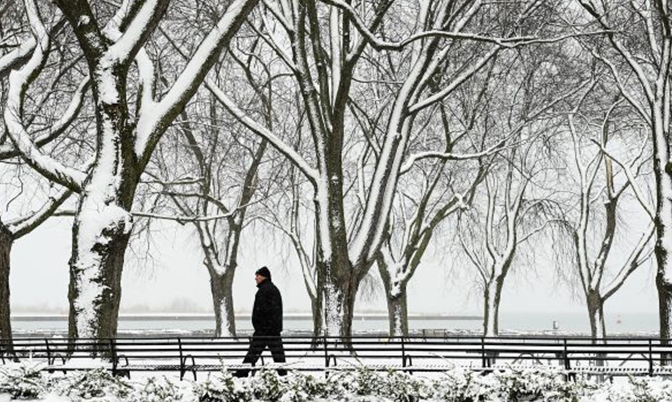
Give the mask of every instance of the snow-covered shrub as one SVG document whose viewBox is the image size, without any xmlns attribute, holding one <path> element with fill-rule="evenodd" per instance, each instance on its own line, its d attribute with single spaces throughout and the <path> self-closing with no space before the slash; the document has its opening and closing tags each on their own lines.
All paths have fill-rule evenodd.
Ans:
<svg viewBox="0 0 672 402">
<path fill-rule="evenodd" d="M 597 396 L 602 400 L 610 402 L 668 402 L 672 401 L 672 381 L 655 378 L 641 378 L 629 377 L 627 381 L 622 383 L 618 382 L 604 387 L 598 392 Z"/>
<path fill-rule="evenodd" d="M 329 388 L 324 380 L 315 378 L 315 377 L 297 372 L 291 372 L 286 378 L 286 393 L 281 397 L 280 402 L 309 402 L 319 398 L 323 398 L 328 399 L 330 394 L 328 391 Z"/>
<path fill-rule="evenodd" d="M 170 379 L 165 377 L 149 377 L 140 383 L 136 384 L 130 396 L 129 400 L 136 402 L 186 402 L 192 400 L 196 400 L 188 383 Z"/>
<path fill-rule="evenodd" d="M 541 397 L 548 392 L 553 390 L 565 383 L 563 375 L 560 371 L 551 369 L 527 369 L 517 370 L 514 369 L 501 372 L 495 372 L 494 375 L 498 377 L 499 385 L 499 394 L 502 399 L 508 401 L 533 400 Z"/>
<path fill-rule="evenodd" d="M 9 394 L 12 398 L 19 399 L 34 399 L 39 397 L 46 391 L 45 386 L 46 382 L 45 377 L 42 373 L 43 364 L 23 363 L 17 364 L 8 364 L 0 367 L 0 394 Z"/>
<path fill-rule="evenodd" d="M 331 399 L 346 400 L 355 396 L 381 396 L 385 394 L 385 379 L 380 373 L 362 366 L 353 371 L 344 371 L 330 374 L 326 382 L 327 392 Z"/>
<path fill-rule="evenodd" d="M 391 370 L 384 376 L 380 376 L 382 380 L 381 385 L 379 389 L 380 395 L 385 397 L 395 402 L 417 402 L 428 398 L 430 394 L 428 387 L 425 382 L 404 372 L 400 372 Z"/>
<path fill-rule="evenodd" d="M 592 397 L 599 387 L 597 383 L 593 380 L 588 380 L 585 376 L 577 375 L 573 380 L 566 380 L 561 376 L 556 377 L 553 383 L 549 384 L 548 388 L 543 391 L 543 402 L 569 402 L 592 401 Z"/>
<path fill-rule="evenodd" d="M 209 375 L 207 379 L 196 386 L 196 393 L 200 402 L 248 402 L 252 400 L 252 390 L 247 379 L 239 380 L 235 379 L 228 370 L 224 370 L 216 375 Z"/>
<path fill-rule="evenodd" d="M 130 394 L 133 388 L 126 380 L 114 376 L 104 368 L 96 368 L 91 370 L 72 372 L 55 383 L 57 393 L 70 397 L 74 402 L 95 398 L 99 398 L 99 400 L 114 400 L 114 398 L 127 398 Z"/>
<path fill-rule="evenodd" d="M 256 375 L 249 379 L 253 395 L 255 399 L 266 402 L 278 402 L 287 389 L 286 385 L 278 374 L 276 370 L 267 370 L 261 369 Z"/>
<path fill-rule="evenodd" d="M 459 368 L 447 372 L 440 378 L 436 380 L 432 383 L 433 395 L 435 399 L 448 402 L 477 402 L 500 401 L 498 396 L 500 384 L 497 376 L 490 374 L 477 373 Z"/>
</svg>

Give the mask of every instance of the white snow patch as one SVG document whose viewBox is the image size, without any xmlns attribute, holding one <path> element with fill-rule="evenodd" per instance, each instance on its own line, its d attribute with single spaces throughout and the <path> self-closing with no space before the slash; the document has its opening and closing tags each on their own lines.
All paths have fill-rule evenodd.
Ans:
<svg viewBox="0 0 672 402">
<path fill-rule="evenodd" d="M 105 59 L 100 61 L 100 66 L 95 70 L 94 74 L 99 96 L 99 103 L 113 105 L 119 102 L 119 94 L 116 87 L 116 81 L 112 73 L 114 65 L 113 60 Z"/>
</svg>

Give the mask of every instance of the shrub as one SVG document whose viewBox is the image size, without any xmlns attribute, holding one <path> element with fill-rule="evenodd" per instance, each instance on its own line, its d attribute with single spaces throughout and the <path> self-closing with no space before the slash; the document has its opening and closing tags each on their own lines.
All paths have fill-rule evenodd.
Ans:
<svg viewBox="0 0 672 402">
<path fill-rule="evenodd" d="M 91 370 L 72 372 L 55 383 L 56 391 L 62 395 L 70 397 L 75 402 L 88 399 L 96 398 L 100 398 L 104 400 L 112 400 L 115 398 L 127 398 L 130 394 L 133 388 L 126 380 L 114 376 L 104 368 L 96 368 Z"/>
<path fill-rule="evenodd" d="M 513 369 L 502 372 L 495 372 L 499 382 L 499 395 L 505 400 L 514 402 L 524 400 L 531 400 L 539 398 L 551 391 L 566 383 L 560 371 L 551 369 Z"/>
<path fill-rule="evenodd" d="M 668 379 L 667 381 L 656 378 L 641 378 L 629 377 L 625 383 L 620 382 L 614 383 L 607 387 L 603 387 L 600 391 L 603 400 L 611 402 L 668 402 L 672 400 L 672 384 Z"/>
<path fill-rule="evenodd" d="M 0 394 L 8 394 L 15 399 L 35 399 L 40 397 L 45 391 L 45 379 L 41 371 L 44 365 L 40 364 L 22 363 L 20 364 L 11 364 L 0 366 Z"/>
<path fill-rule="evenodd" d="M 417 402 L 421 400 L 426 399 L 430 396 L 430 391 L 425 382 L 404 372 L 393 371 L 389 371 L 386 376 L 382 376 L 382 381 L 380 391 L 381 395 L 395 402 Z"/>
<path fill-rule="evenodd" d="M 451 402 L 482 402 L 498 400 L 499 387 L 500 385 L 498 379 L 495 375 L 486 375 L 482 373 L 473 372 L 458 368 L 445 373 L 442 377 L 432 383 L 433 394 L 435 399 Z"/>
<path fill-rule="evenodd" d="M 196 389 L 196 393 L 200 402 L 248 402 L 252 400 L 252 390 L 249 385 L 248 380 L 240 380 L 234 379 L 230 372 L 225 370 L 215 375 L 209 375 L 205 381 L 197 385 Z"/>
<path fill-rule="evenodd" d="M 323 398 L 328 399 L 329 395 L 327 383 L 321 379 L 317 379 L 311 375 L 307 375 L 296 372 L 294 373 L 290 373 L 286 381 L 286 393 L 281 397 L 280 402 L 309 402 L 319 398 Z"/>
<path fill-rule="evenodd" d="M 266 402 L 278 402 L 285 392 L 286 392 L 287 388 L 275 370 L 266 370 L 262 369 L 254 376 L 249 380 L 254 398 Z"/>
<path fill-rule="evenodd" d="M 587 380 L 585 376 L 578 375 L 573 380 L 565 381 L 561 376 L 557 377 L 552 385 L 543 392 L 543 401 L 548 402 L 578 402 L 593 399 L 584 399 L 587 398 L 592 398 L 599 387 L 593 380 Z"/>
<path fill-rule="evenodd" d="M 190 389 L 185 389 L 184 385 L 189 383 L 169 379 L 165 377 L 151 377 L 146 379 L 142 382 L 136 385 L 129 399 L 134 402 L 185 402 L 196 399 Z"/>
</svg>

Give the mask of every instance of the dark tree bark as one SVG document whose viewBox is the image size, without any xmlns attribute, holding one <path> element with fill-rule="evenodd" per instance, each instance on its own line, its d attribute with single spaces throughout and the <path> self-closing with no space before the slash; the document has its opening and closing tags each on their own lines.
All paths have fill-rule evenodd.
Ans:
<svg viewBox="0 0 672 402">
<path fill-rule="evenodd" d="M 10 279 L 10 259 L 11 251 L 14 239 L 12 233 L 0 222 L 0 342 L 5 344 L 2 349 L 7 350 L 12 348 L 12 338 L 10 296 L 9 277 Z"/>
</svg>

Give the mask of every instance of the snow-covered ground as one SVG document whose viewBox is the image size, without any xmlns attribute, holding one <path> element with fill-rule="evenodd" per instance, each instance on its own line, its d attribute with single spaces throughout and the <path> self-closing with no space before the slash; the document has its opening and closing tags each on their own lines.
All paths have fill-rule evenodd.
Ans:
<svg viewBox="0 0 672 402">
<path fill-rule="evenodd" d="M 362 369 L 352 372 L 333 372 L 328 375 L 293 373 L 281 378 L 273 370 L 262 371 L 251 377 L 238 379 L 225 372 L 204 375 L 198 380 L 180 380 L 176 376 L 136 375 L 131 379 L 114 377 L 107 371 L 98 369 L 82 372 L 73 372 L 66 375 L 40 371 L 41 366 L 24 363 L 0 366 L 0 402 L 8 402 L 16 399 L 49 402 L 91 401 L 104 402 L 130 401 L 145 402 L 254 402 L 258 401 L 281 402 L 321 402 L 332 401 L 355 402 L 416 402 L 425 401 L 466 402 L 487 401 L 496 402 L 519 401 L 594 402 L 672 402 L 672 380 L 660 378 L 618 378 L 611 382 L 580 377 L 568 382 L 562 372 L 555 370 L 511 370 L 484 375 L 459 368 L 432 376 L 412 375 L 400 372 L 375 372 Z"/>
</svg>

